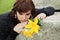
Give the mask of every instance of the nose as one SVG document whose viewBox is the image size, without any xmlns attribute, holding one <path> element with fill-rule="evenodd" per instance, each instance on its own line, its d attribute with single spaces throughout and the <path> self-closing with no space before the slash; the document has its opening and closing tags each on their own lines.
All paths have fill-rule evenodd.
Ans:
<svg viewBox="0 0 60 40">
<path fill-rule="evenodd" d="M 23 15 L 22 19 L 26 19 L 26 17 L 27 16 Z"/>
</svg>

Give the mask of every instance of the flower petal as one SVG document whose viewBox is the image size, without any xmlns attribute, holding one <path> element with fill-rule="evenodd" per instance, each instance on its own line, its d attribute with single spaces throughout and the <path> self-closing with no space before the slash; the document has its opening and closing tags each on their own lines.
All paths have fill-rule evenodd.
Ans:
<svg viewBox="0 0 60 40">
<path fill-rule="evenodd" d="M 38 22 L 38 18 L 36 18 L 38 17 L 34 18 L 34 23 L 37 24 Z"/>
<path fill-rule="evenodd" d="M 23 34 L 27 37 L 31 38 L 33 34 L 29 31 L 28 30 L 24 30 Z"/>
<path fill-rule="evenodd" d="M 28 24 L 32 24 L 34 22 L 32 20 L 28 19 L 29 23 L 28 21 Z"/>
</svg>

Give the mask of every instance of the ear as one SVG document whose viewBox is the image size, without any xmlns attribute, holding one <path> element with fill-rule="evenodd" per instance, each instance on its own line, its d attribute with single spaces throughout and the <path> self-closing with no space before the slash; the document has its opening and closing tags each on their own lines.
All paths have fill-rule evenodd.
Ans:
<svg viewBox="0 0 60 40">
<path fill-rule="evenodd" d="M 17 16 L 15 13 L 15 18 L 16 20 Z"/>
</svg>

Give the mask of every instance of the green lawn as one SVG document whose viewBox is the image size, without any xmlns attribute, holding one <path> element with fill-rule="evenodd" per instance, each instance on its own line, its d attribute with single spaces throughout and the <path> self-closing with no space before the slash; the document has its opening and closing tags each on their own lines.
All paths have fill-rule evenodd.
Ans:
<svg viewBox="0 0 60 40">
<path fill-rule="evenodd" d="M 13 5 L 15 2 L 15 0 L 0 0 L 0 14 L 3 13 L 7 12 L 11 10 Z"/>
</svg>

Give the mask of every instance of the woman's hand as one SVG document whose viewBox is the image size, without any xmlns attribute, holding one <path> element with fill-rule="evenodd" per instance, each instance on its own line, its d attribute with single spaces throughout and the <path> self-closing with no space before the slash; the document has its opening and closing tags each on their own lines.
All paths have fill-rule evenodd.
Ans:
<svg viewBox="0 0 60 40">
<path fill-rule="evenodd" d="M 18 33 L 21 33 L 24 29 L 24 28 L 27 23 L 28 22 L 22 22 L 24 23 L 20 23 L 15 26 L 13 30 Z"/>
<path fill-rule="evenodd" d="M 40 19 L 45 19 L 46 18 L 46 14 L 45 13 L 41 13 L 36 16 Z"/>
</svg>

